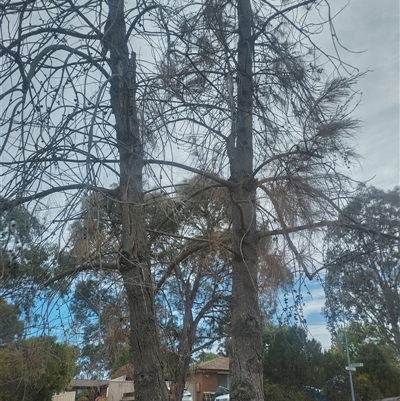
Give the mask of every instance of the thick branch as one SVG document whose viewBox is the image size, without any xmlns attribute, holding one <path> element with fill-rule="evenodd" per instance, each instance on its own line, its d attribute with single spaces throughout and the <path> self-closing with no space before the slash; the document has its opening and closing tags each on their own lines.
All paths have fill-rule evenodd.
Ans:
<svg viewBox="0 0 400 401">
<path fill-rule="evenodd" d="M 181 252 L 177 258 L 172 262 L 169 265 L 163 275 L 158 282 L 157 285 L 156 291 L 158 292 L 159 291 L 166 280 L 170 275 L 175 268 L 185 259 L 194 253 L 210 245 L 208 244 L 203 243 L 196 246 L 192 247 L 188 249 L 184 252 Z"/>
<path fill-rule="evenodd" d="M 179 168 L 184 170 L 189 171 L 219 183 L 224 186 L 228 188 L 232 188 L 234 185 L 233 183 L 227 180 L 221 178 L 211 173 L 183 164 L 171 161 L 161 160 L 145 160 L 145 164 L 150 164 L 167 165 Z"/>
<path fill-rule="evenodd" d="M 268 236 L 277 235 L 283 235 L 286 233 L 292 233 L 324 227 L 340 227 L 347 228 L 359 231 L 366 232 L 373 236 L 380 236 L 391 240 L 400 241 L 400 237 L 382 232 L 378 230 L 373 229 L 364 224 L 350 223 L 339 219 L 337 220 L 322 220 L 318 222 L 309 223 L 302 225 L 291 227 L 287 227 L 284 229 L 279 229 L 271 230 L 260 233 L 260 238 L 264 238 Z"/>
<path fill-rule="evenodd" d="M 231 248 L 224 244 L 220 241 L 215 241 L 210 238 L 198 237 L 190 237 L 171 233 L 165 232 L 149 229 L 147 227 L 146 231 L 153 233 L 157 233 L 157 234 L 176 238 L 181 239 L 209 244 L 211 246 L 217 244 L 225 249 L 230 252 L 237 257 L 241 256 Z"/>
<path fill-rule="evenodd" d="M 130 25 L 125 36 L 125 41 L 128 42 L 129 42 L 129 38 L 132 32 L 136 25 L 139 21 L 142 16 L 153 9 L 159 8 L 161 6 L 157 5 L 150 5 L 152 6 L 148 6 L 137 15 Z"/>
<path fill-rule="evenodd" d="M 230 296 L 218 295 L 214 296 L 213 295 L 200 310 L 198 313 L 194 322 L 195 327 L 197 327 L 197 326 L 208 310 L 218 301 L 223 299 L 227 301 L 231 298 Z"/>
<path fill-rule="evenodd" d="M 77 31 L 60 28 L 50 28 L 46 27 L 44 28 L 40 28 L 36 30 L 22 35 L 17 39 L 10 43 L 7 47 L 3 47 L 2 51 L 0 51 L 0 56 L 4 55 L 3 51 L 9 50 L 16 46 L 20 45 L 22 41 L 30 37 L 42 34 L 43 33 L 49 33 L 64 34 L 64 35 L 78 38 L 86 40 L 90 40 L 90 39 L 94 40 L 99 39 L 98 35 L 90 35 L 81 33 Z"/>
<path fill-rule="evenodd" d="M 52 194 L 72 190 L 80 190 L 87 189 L 98 192 L 106 193 L 110 193 L 114 194 L 116 191 L 104 188 L 103 188 L 85 184 L 74 184 L 70 185 L 51 188 L 28 196 L 19 198 L 14 200 L 0 199 L 0 212 L 2 212 L 11 209 L 16 206 L 24 204 L 36 199 L 40 199 Z"/>
<path fill-rule="evenodd" d="M 107 78 L 109 78 L 109 75 L 107 71 L 89 55 L 82 52 L 78 50 L 65 45 L 57 44 L 48 46 L 39 52 L 35 58 L 32 62 L 29 72 L 27 76 L 28 83 L 30 82 L 35 73 L 35 71 L 41 59 L 49 53 L 59 50 L 63 50 L 81 57 L 97 67 L 100 72 Z"/>
<path fill-rule="evenodd" d="M 63 278 L 83 271 L 95 269 L 99 269 L 116 270 L 118 269 L 118 264 L 114 263 L 90 262 L 69 270 L 62 272 L 55 276 L 49 279 L 44 283 L 44 287 L 46 287 Z"/>
</svg>

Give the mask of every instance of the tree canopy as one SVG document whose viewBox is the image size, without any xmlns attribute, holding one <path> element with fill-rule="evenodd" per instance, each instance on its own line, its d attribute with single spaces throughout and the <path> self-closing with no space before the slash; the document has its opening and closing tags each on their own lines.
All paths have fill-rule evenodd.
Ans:
<svg viewBox="0 0 400 401">
<path fill-rule="evenodd" d="M 384 340 L 400 356 L 400 263 L 399 243 L 400 231 L 399 223 L 400 217 L 400 188 L 396 186 L 393 190 L 385 191 L 372 187 L 361 187 L 343 211 L 341 219 L 349 219 L 369 229 L 361 231 L 350 228 L 343 224 L 331 229 L 326 239 L 327 247 L 326 304 L 325 312 L 330 324 L 334 327 L 344 321 L 364 322 L 376 330 L 376 335 Z"/>
<path fill-rule="evenodd" d="M 43 293 L 43 283 L 47 277 L 47 270 L 51 261 L 52 254 L 51 247 L 41 243 L 44 227 L 34 215 L 22 205 L 10 210 L 0 211 L 0 234 L 1 238 L 0 247 L 0 298 L 11 302 L 18 306 L 19 312 L 24 312 L 26 321 L 30 318 L 31 309 L 34 304 L 36 299 Z"/>
<path fill-rule="evenodd" d="M 75 372 L 76 348 L 61 343 L 57 343 L 55 338 L 51 337 L 34 337 L 29 339 L 9 343 L 7 347 L 0 349 L 0 400 L 19 401 L 19 400 L 36 401 L 51 401 L 53 394 L 59 391 L 63 391 L 69 388 L 71 379 L 73 378 Z"/>
<path fill-rule="evenodd" d="M 19 318 L 20 314 L 17 305 L 12 305 L 4 301 L 4 299 L 0 298 L 0 313 L 1 317 L 0 324 L 0 347 L 2 347 L 13 340 L 17 337 L 22 335 L 23 330 L 24 326 L 23 322 Z"/>
<path fill-rule="evenodd" d="M 322 388 L 325 382 L 325 374 L 323 366 L 324 362 L 321 344 L 314 339 L 308 339 L 307 334 L 304 328 L 296 326 L 276 326 L 270 325 L 265 328 L 263 340 L 265 349 L 264 362 L 264 376 L 272 383 L 283 385 L 283 387 L 293 387 L 300 390 L 306 386 L 311 386 L 317 388 Z"/>
<path fill-rule="evenodd" d="M 372 325 L 357 323 L 353 323 L 345 328 L 341 326 L 333 338 L 332 348 L 325 353 L 325 368 L 327 381 L 325 387 L 327 393 L 330 399 L 337 401 L 347 400 L 350 394 L 349 373 L 344 368 L 347 364 L 345 332 L 346 331 L 349 354 L 351 363 L 360 362 L 364 365 L 358 368 L 353 374 L 354 388 L 356 396 L 362 399 L 376 399 L 396 396 L 400 390 L 400 386 L 397 378 L 400 372 L 400 368 L 399 359 L 396 353 L 386 344 L 384 339 L 377 337 Z"/>
<path fill-rule="evenodd" d="M 266 399 L 283 400 L 309 399 L 341 401 L 350 400 L 350 391 L 349 372 L 344 368 L 348 365 L 345 336 L 345 331 L 342 326 L 333 338 L 331 349 L 322 352 L 320 343 L 308 337 L 303 327 L 282 325 L 277 326 L 269 325 L 264 331 L 263 341 L 265 349 L 264 360 L 264 371 Z M 351 363 L 362 362 L 363 366 L 358 368 L 353 374 L 353 380 L 356 399 L 376 399 L 396 396 L 400 390 L 397 378 L 400 372 L 399 357 L 380 339 L 375 337 L 371 326 L 356 323 L 346 327 L 347 343 Z"/>
</svg>

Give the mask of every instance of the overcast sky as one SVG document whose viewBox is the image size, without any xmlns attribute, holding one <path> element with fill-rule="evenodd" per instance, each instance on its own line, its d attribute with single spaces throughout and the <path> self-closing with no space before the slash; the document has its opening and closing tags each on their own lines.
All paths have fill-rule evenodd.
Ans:
<svg viewBox="0 0 400 401">
<path fill-rule="evenodd" d="M 356 67 L 361 71 L 371 70 L 358 84 L 356 89 L 363 93 L 361 103 L 354 113 L 356 117 L 362 121 L 357 138 L 357 152 L 362 156 L 361 167 L 355 168 L 353 176 L 359 180 L 367 180 L 371 179 L 370 184 L 383 189 L 390 189 L 400 184 L 399 161 L 400 157 L 399 122 L 399 0 L 351 0 L 345 10 L 335 19 L 335 27 L 338 38 L 345 47 L 353 51 L 363 53 L 350 53 L 342 50 L 342 59 Z M 305 314 L 310 332 L 326 349 L 330 347 L 330 336 L 327 330 L 325 321 L 320 312 L 324 302 L 324 292 L 320 286 L 313 284 L 312 297 L 305 297 L 306 305 Z M 341 0 L 331 1 L 333 10 L 337 11 L 348 2 Z"/>
<path fill-rule="evenodd" d="M 354 53 L 342 52 L 343 59 L 360 69 L 360 71 L 371 70 L 359 83 L 357 87 L 362 93 L 362 102 L 354 114 L 363 121 L 358 136 L 358 151 L 364 159 L 362 163 L 362 168 L 355 169 L 355 177 L 363 180 L 372 179 L 371 184 L 378 187 L 388 189 L 400 183 L 399 170 L 399 156 L 400 152 L 399 143 L 399 0 L 351 0 L 348 6 L 338 17 L 335 24 L 340 41 L 349 49 L 363 53 Z M 334 0 L 335 7 L 348 3 L 342 0 Z"/>
</svg>

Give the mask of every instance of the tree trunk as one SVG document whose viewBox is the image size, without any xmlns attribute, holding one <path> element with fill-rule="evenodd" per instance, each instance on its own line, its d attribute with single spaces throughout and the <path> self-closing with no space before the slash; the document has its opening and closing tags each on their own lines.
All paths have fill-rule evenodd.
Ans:
<svg viewBox="0 0 400 401">
<path fill-rule="evenodd" d="M 172 381 L 170 385 L 170 401 L 180 401 L 182 397 L 186 382 L 186 378 L 190 363 L 194 341 L 196 336 L 197 325 L 194 321 L 193 316 L 193 301 L 198 288 L 198 282 L 201 274 L 198 272 L 195 282 L 193 284 L 193 288 L 191 288 L 192 284 L 191 282 L 184 282 L 182 292 L 185 308 L 183 318 L 183 322 L 181 335 L 179 339 L 178 353 L 173 371 Z"/>
<path fill-rule="evenodd" d="M 258 257 L 257 253 L 258 235 L 256 227 L 255 193 L 256 189 L 256 181 L 252 178 L 253 166 L 252 117 L 253 84 L 252 67 L 253 45 L 251 36 L 252 24 L 252 13 L 250 0 L 241 0 L 237 2 L 239 35 L 238 50 L 238 78 L 237 109 L 235 119 L 232 123 L 232 130 L 228 143 L 228 154 L 230 162 L 231 175 L 230 180 L 234 182 L 235 186 L 231 191 L 232 203 L 232 221 L 233 241 L 232 245 L 236 255 L 233 260 L 231 315 L 231 324 L 232 336 L 230 354 L 230 367 L 232 378 L 230 400 L 235 401 L 263 400 L 263 386 L 262 367 L 263 355 L 260 316 L 258 298 L 257 267 Z"/>
<path fill-rule="evenodd" d="M 176 363 L 173 370 L 173 376 L 172 380 L 170 384 L 170 396 L 169 401 L 181 401 L 186 382 L 186 376 L 189 368 L 191 357 L 191 353 L 193 345 L 194 338 L 192 326 L 189 322 L 185 322 L 183 326 L 182 334 L 179 345 L 177 358 L 176 359 Z"/>
<path fill-rule="evenodd" d="M 122 238 L 120 262 L 120 270 L 126 290 L 130 311 L 131 333 L 131 343 L 133 354 L 135 401 L 161 400 L 167 401 L 167 394 L 160 355 L 160 346 L 155 312 L 154 295 L 154 287 L 150 266 L 150 253 L 145 229 L 146 224 L 143 209 L 143 189 L 142 182 L 143 158 L 143 145 L 140 137 L 136 105 L 135 54 L 129 55 L 126 39 L 126 29 L 124 15 L 124 0 L 108 0 L 109 12 L 103 41 L 105 49 L 110 50 L 110 56 L 109 61 L 113 76 L 110 83 L 111 106 L 115 117 L 115 127 L 120 158 L 120 192 L 122 227 Z"/>
</svg>

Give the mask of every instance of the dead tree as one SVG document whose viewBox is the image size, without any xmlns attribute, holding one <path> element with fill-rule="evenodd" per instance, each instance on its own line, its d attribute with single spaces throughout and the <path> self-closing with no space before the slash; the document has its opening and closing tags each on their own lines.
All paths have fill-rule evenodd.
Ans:
<svg viewBox="0 0 400 401">
<path fill-rule="evenodd" d="M 161 67 L 158 85 L 165 90 L 164 96 L 158 99 L 158 111 L 162 112 L 166 127 L 178 146 L 192 148 L 192 167 L 213 173 L 214 180 L 229 189 L 231 198 L 232 269 L 231 332 L 230 351 L 232 380 L 230 396 L 232 400 L 263 400 L 261 327 L 258 288 L 261 238 L 274 238 L 288 266 L 311 279 L 318 271 L 320 253 L 312 237 L 318 238 L 318 229 L 337 223 L 337 214 L 352 182 L 344 171 L 354 160 L 352 137 L 357 122 L 350 117 L 349 101 L 352 97 L 351 86 L 358 77 L 351 68 L 348 75 L 340 58 L 328 56 L 314 44 L 309 12 L 314 7 L 322 10 L 324 2 L 313 0 L 278 4 L 267 1 L 228 1 L 212 0 L 200 4 L 194 2 L 177 13 L 172 10 L 159 26 L 168 32 L 167 61 Z M 332 26 L 329 13 L 321 25 Z M 324 70 L 323 63 L 330 66 Z M 202 85 L 193 85 L 194 80 Z"/>
<path fill-rule="evenodd" d="M 51 232 L 60 235 L 61 224 L 65 227 L 79 212 L 79 203 L 83 193 L 99 192 L 118 203 L 122 217 L 121 244 L 113 264 L 122 276 L 129 304 L 131 327 L 131 346 L 133 351 L 135 394 L 136 400 L 167 400 L 167 392 L 163 374 L 154 301 L 155 287 L 150 268 L 150 257 L 143 203 L 144 139 L 140 126 L 141 118 L 137 110 L 138 76 L 136 54 L 128 45 L 133 36 L 138 40 L 140 34 L 132 35 L 155 5 L 147 6 L 138 1 L 128 12 L 124 8 L 124 0 L 92 1 L 81 5 L 69 0 L 63 2 L 49 1 L 8 1 L 0 7 L 2 38 L 0 53 L 2 59 L 1 76 L 2 93 L 1 130 L 2 134 L 1 163 L 3 169 L 1 210 L 9 209 L 19 204 L 31 202 L 31 210 L 49 219 Z M 118 183 L 119 191 L 105 190 L 109 185 L 103 181 L 111 174 Z M 90 261 L 86 268 L 104 268 L 101 259 Z"/>
</svg>

